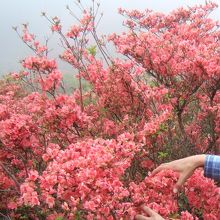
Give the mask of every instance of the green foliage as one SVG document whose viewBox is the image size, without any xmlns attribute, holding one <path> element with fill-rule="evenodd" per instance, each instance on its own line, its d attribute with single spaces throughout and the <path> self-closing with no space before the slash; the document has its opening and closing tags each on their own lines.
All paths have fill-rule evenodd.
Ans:
<svg viewBox="0 0 220 220">
<path fill-rule="evenodd" d="M 203 219 L 203 213 L 201 209 L 199 209 L 195 208 L 191 209 L 188 199 L 184 192 L 181 192 L 178 197 L 178 201 L 179 211 L 180 214 L 182 211 L 186 211 L 186 210 L 190 213 L 192 213 L 198 217 L 198 219 Z"/>
<path fill-rule="evenodd" d="M 171 94 L 169 93 L 165 94 L 164 97 L 166 102 L 170 101 L 171 97 Z"/>
<path fill-rule="evenodd" d="M 29 219 L 29 217 L 25 214 L 19 217 L 19 218 L 23 220 Z"/>
<path fill-rule="evenodd" d="M 91 47 L 87 48 L 88 53 L 92 55 L 93 56 L 95 56 L 97 52 L 96 49 L 96 45 L 92 46 L 89 46 Z"/>
<path fill-rule="evenodd" d="M 183 212 L 181 211 L 186 211 L 186 210 L 190 212 L 191 214 L 191 210 L 188 199 L 185 194 L 186 193 L 182 192 L 179 194 L 178 201 L 179 213 Z"/>
<path fill-rule="evenodd" d="M 162 132 L 167 131 L 167 125 L 164 123 L 163 122 L 160 126 L 160 130 L 158 131 Z"/>
<path fill-rule="evenodd" d="M 61 216 L 58 217 L 57 216 L 55 220 L 63 220 L 65 219 Z"/>
<path fill-rule="evenodd" d="M 184 100 L 181 96 L 179 99 L 179 105 L 182 106 L 184 104 L 185 100 L 185 98 Z"/>
<path fill-rule="evenodd" d="M 163 159 L 167 157 L 169 155 L 167 154 L 169 153 L 165 152 L 160 151 L 159 153 L 158 151 L 158 157 L 159 159 Z"/>
<path fill-rule="evenodd" d="M 17 214 L 21 215 L 19 217 L 19 219 L 25 220 L 28 220 L 29 218 L 28 212 L 29 213 L 31 213 L 31 208 L 32 210 L 31 206 L 25 205 L 24 205 L 20 207 L 16 210 Z"/>
<path fill-rule="evenodd" d="M 155 134 L 151 135 L 152 138 L 155 138 L 163 132 L 167 131 L 167 129 L 168 129 L 166 124 L 164 123 L 160 125 L 160 127 Z"/>
<path fill-rule="evenodd" d="M 158 82 L 157 82 L 153 80 L 148 83 L 148 84 L 151 88 L 156 87 L 158 87 Z"/>
<path fill-rule="evenodd" d="M 76 211 L 75 218 L 75 220 L 82 220 L 82 215 L 81 211 Z"/>
</svg>

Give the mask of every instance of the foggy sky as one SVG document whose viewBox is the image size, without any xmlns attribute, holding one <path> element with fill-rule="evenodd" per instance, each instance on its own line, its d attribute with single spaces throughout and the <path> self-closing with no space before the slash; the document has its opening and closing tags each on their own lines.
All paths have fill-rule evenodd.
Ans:
<svg viewBox="0 0 220 220">
<path fill-rule="evenodd" d="M 51 36 L 51 32 L 49 30 L 49 24 L 41 15 L 41 11 L 47 12 L 48 16 L 52 17 L 57 16 L 61 19 L 63 24 L 67 27 L 74 23 L 73 18 L 68 13 L 66 9 L 66 5 L 69 5 L 73 11 L 77 10 L 73 0 L 0 0 L 0 11 L 1 9 L 0 18 L 0 74 L 5 74 L 12 71 L 17 71 L 22 68 L 18 62 L 31 53 L 31 52 L 19 39 L 16 34 L 12 29 L 12 26 L 17 26 L 28 22 L 31 32 L 35 34 L 42 40 L 46 37 Z M 101 6 L 101 11 L 105 12 L 100 27 L 100 31 L 107 34 L 113 32 L 120 32 L 122 29 L 123 16 L 118 15 L 117 10 L 120 7 L 130 9 L 143 9 L 148 8 L 166 13 L 178 7 L 183 6 L 199 4 L 203 4 L 206 0 L 100 0 Z M 55 36 L 53 36 L 50 45 L 56 52 L 56 48 L 59 48 L 58 42 Z M 216 19 L 220 19 L 220 9 L 219 7 L 212 16 Z M 90 5 L 91 0 L 80 0 L 87 5 Z M 65 65 L 61 65 L 61 69 L 65 71 L 68 69 Z M 215 1 L 220 5 L 220 0 Z"/>
</svg>

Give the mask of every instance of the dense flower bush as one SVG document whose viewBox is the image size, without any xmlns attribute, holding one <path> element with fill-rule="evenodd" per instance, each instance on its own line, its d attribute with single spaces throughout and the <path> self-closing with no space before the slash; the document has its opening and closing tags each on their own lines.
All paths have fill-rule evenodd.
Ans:
<svg viewBox="0 0 220 220">
<path fill-rule="evenodd" d="M 20 37 L 33 53 L 21 62 L 23 68 L 20 72 L 11 74 L 0 83 L 0 215 L 5 218 L 20 219 L 132 219 L 137 213 L 141 213 L 140 205 L 144 203 L 158 212 L 165 218 L 182 219 L 187 220 L 203 218 L 216 220 L 220 218 L 220 198 L 219 189 L 212 180 L 206 179 L 200 169 L 188 180 L 180 194 L 174 194 L 172 190 L 179 175 L 168 169 L 151 178 L 150 173 L 159 163 L 198 153 L 220 153 L 220 92 L 219 23 L 207 16 L 218 6 L 211 2 L 204 5 L 178 9 L 167 15 L 147 10 L 141 12 L 136 10 L 130 11 L 119 9 L 119 13 L 126 17 L 124 24 L 128 28 L 127 32 L 118 35 L 114 33 L 107 37 L 97 35 L 96 29 L 99 22 L 98 5 L 87 10 L 79 0 L 79 5 L 82 9 L 82 17 L 65 32 L 58 17 L 50 18 L 43 14 L 50 23 L 52 32 L 59 35 L 64 49 L 59 58 L 71 65 L 76 73 L 80 87 L 68 94 L 62 80 L 62 74 L 59 70 L 56 59 L 50 58 L 46 44 L 41 44 L 34 35 L 29 32 L 28 26 L 24 25 L 22 32 L 15 28 Z M 114 44 L 120 58 L 114 58 L 107 52 L 108 41 Z M 83 81 L 88 83 L 89 89 L 83 90 Z M 91 44 L 95 41 L 97 46 Z M 72 15 L 71 9 L 67 7 Z"/>
</svg>

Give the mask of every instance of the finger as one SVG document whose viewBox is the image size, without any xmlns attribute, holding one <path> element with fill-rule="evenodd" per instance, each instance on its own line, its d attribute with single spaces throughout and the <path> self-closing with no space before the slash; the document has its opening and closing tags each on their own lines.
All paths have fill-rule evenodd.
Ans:
<svg viewBox="0 0 220 220">
<path fill-rule="evenodd" d="M 142 206 L 142 208 L 146 214 L 147 214 L 151 217 L 156 215 L 157 213 L 153 210 L 150 208 L 146 206 Z"/>
<path fill-rule="evenodd" d="M 174 187 L 174 193 L 178 192 L 182 186 L 186 181 L 189 177 L 191 175 L 187 174 L 187 175 L 182 174 L 182 176 L 181 174 L 177 182 Z"/>
<path fill-rule="evenodd" d="M 142 215 L 136 215 L 135 218 L 135 220 L 149 220 L 149 218 Z"/>
<path fill-rule="evenodd" d="M 161 171 L 167 169 L 167 167 L 163 164 L 161 165 L 152 171 L 151 176 L 153 176 L 160 172 Z"/>
</svg>

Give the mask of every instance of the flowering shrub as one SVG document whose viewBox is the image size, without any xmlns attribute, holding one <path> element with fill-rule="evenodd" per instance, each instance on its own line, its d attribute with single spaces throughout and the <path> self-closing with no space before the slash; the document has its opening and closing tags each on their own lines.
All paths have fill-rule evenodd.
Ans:
<svg viewBox="0 0 220 220">
<path fill-rule="evenodd" d="M 84 9 L 81 18 L 77 18 L 78 23 L 71 26 L 68 30 L 64 32 L 60 18 L 55 17 L 51 19 L 44 13 L 43 14 L 50 23 L 52 32 L 59 35 L 65 48 L 59 58 L 70 64 L 77 73 L 79 88 L 67 94 L 56 60 L 49 57 L 47 44 L 41 44 L 25 24 L 22 33 L 16 28 L 14 29 L 34 53 L 22 61 L 23 70 L 9 75 L 0 85 L 0 201 L 0 216 L 18 219 L 132 219 L 137 213 L 141 213 L 139 206 L 144 203 L 158 212 L 165 218 L 175 218 L 187 220 L 203 218 L 208 219 L 220 219 L 219 202 L 219 189 L 214 182 L 204 177 L 201 171 L 196 172 L 185 185 L 181 195 L 176 195 L 171 191 L 179 175 L 167 169 L 153 177 L 148 173 L 160 163 L 197 153 L 219 153 L 220 145 L 219 135 L 220 131 L 219 60 L 219 24 L 207 16 L 218 6 L 211 2 L 205 5 L 178 9 L 167 15 L 147 10 L 141 12 L 136 10 L 130 11 L 119 9 L 119 13 L 127 18 L 124 24 L 128 27 L 128 31 L 119 35 L 114 33 L 107 37 L 98 37 L 96 30 L 99 22 L 98 8 Z M 108 53 L 107 46 L 108 41 L 114 44 L 121 58 L 114 58 Z M 83 80 L 87 81 L 89 89 L 85 91 L 83 87 Z M 92 45 L 91 36 L 96 43 L 98 49 Z M 78 1 L 79 7 L 83 8 L 82 2 Z M 71 9 L 67 7 L 72 15 Z"/>
<path fill-rule="evenodd" d="M 186 195 L 188 199 L 189 203 L 192 208 L 192 213 L 196 213 L 196 211 L 201 210 L 204 219 L 219 219 L 220 215 L 219 211 L 219 206 L 218 201 L 220 200 L 219 189 L 219 188 L 215 186 L 214 181 L 206 178 L 202 175 L 200 171 L 196 171 L 193 176 L 188 180 L 186 190 Z M 200 183 L 202 182 L 203 184 Z"/>
</svg>

